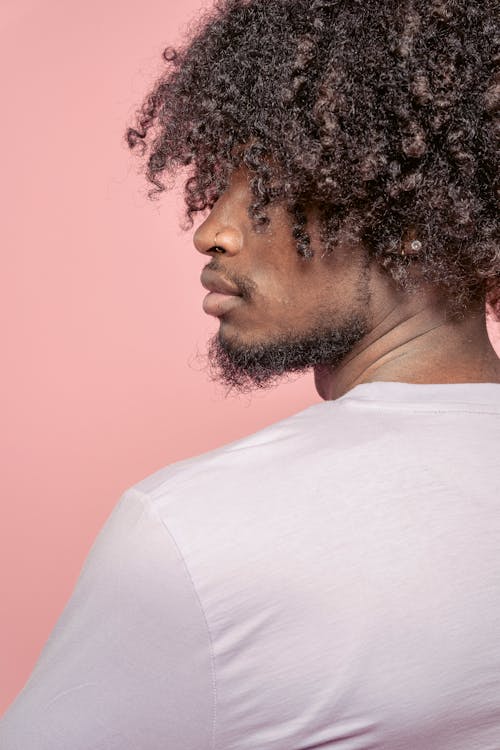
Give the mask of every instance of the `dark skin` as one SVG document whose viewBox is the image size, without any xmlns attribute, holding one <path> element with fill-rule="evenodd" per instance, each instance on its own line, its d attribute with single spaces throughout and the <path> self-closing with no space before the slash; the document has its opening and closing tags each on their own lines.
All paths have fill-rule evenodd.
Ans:
<svg viewBox="0 0 500 750">
<path fill-rule="evenodd" d="M 251 197 L 248 171 L 243 167 L 233 173 L 228 187 L 194 234 L 193 241 L 198 252 L 218 258 L 218 274 L 229 281 L 247 280 L 253 287 L 250 299 L 242 299 L 229 311 L 219 315 L 221 332 L 227 340 L 235 339 L 248 345 L 272 340 L 275 336 L 293 332 L 305 333 L 327 318 L 332 326 L 341 325 L 349 314 L 357 313 L 367 320 L 367 332 L 335 368 L 323 364 L 314 368 L 315 384 L 319 395 L 326 400 L 336 399 L 357 385 L 373 381 L 396 381 L 414 383 L 500 382 L 500 362 L 488 338 L 483 302 L 469 311 L 462 321 L 454 322 L 447 319 L 445 297 L 438 287 L 427 285 L 412 294 L 398 289 L 394 281 L 371 259 L 358 241 L 346 238 L 330 255 L 322 253 L 315 211 L 312 207 L 308 215 L 313 258 L 307 262 L 297 254 L 291 230 L 291 218 L 282 205 L 274 204 L 266 209 L 271 221 L 265 233 L 256 233 L 247 212 Z M 411 233 L 404 242 L 405 254 L 412 254 Z M 418 260 L 414 260 L 414 272 L 418 274 Z"/>
</svg>

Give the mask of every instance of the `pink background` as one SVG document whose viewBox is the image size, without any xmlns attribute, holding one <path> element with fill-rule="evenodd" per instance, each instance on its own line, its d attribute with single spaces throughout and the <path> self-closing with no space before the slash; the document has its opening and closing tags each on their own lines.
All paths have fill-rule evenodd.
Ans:
<svg viewBox="0 0 500 750">
<path fill-rule="evenodd" d="M 183 205 L 178 194 L 169 194 L 156 205 L 145 199 L 145 182 L 137 173 L 138 164 L 122 141 L 123 131 L 161 64 L 161 50 L 176 39 L 201 3 L 184 0 L 182 10 L 170 0 L 69 2 L 62 0 L 3 0 L 0 21 L 3 107 L 2 128 L 2 278 L 6 281 L 1 297 L 4 331 L 2 465 L 3 489 L 2 536 L 0 546 L 1 637 L 0 642 L 0 714 L 22 688 L 75 583 L 85 557 L 100 527 L 125 489 L 162 466 L 237 438 L 319 401 L 311 374 L 263 394 L 225 399 L 223 387 L 210 383 L 196 356 L 218 325 L 200 310 L 204 293 L 198 275 L 206 261 L 194 250 L 190 234 L 182 234 L 177 223 Z"/>
</svg>

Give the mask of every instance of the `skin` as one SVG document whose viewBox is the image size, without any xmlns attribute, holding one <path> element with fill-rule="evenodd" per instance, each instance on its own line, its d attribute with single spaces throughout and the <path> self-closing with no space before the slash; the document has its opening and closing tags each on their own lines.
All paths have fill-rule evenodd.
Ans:
<svg viewBox="0 0 500 750">
<path fill-rule="evenodd" d="M 398 289 L 394 281 L 369 257 L 360 242 L 347 238 L 329 254 L 322 253 L 317 220 L 313 207 L 308 214 L 309 228 L 314 257 L 307 262 L 297 254 L 291 230 L 291 219 L 282 204 L 271 205 L 267 210 L 271 223 L 264 233 L 253 230 L 247 211 L 251 198 L 248 170 L 243 166 L 234 172 L 227 188 L 194 234 L 193 241 L 197 251 L 215 259 L 217 273 L 236 284 L 240 279 L 252 285 L 251 297 L 220 317 L 219 335 L 248 345 L 269 341 L 288 333 L 306 333 L 314 326 L 326 320 L 333 326 L 341 325 L 350 315 L 358 314 L 367 320 L 367 332 L 336 367 L 322 365 L 314 367 L 315 385 L 320 396 L 326 400 L 336 399 L 357 385 L 373 381 L 398 381 L 412 383 L 500 382 L 500 362 L 488 338 L 483 303 L 468 312 L 462 321 L 448 320 L 444 295 L 437 287 L 426 284 L 413 294 Z M 404 247 L 406 254 L 412 254 L 410 233 Z M 418 261 L 414 261 L 415 273 L 418 273 Z"/>
</svg>

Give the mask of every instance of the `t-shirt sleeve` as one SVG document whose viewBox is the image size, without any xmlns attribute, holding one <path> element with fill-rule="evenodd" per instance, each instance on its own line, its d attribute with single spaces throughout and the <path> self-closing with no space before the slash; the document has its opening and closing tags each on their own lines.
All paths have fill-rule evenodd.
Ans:
<svg viewBox="0 0 500 750">
<path fill-rule="evenodd" d="M 149 497 L 132 488 L 122 496 L 96 538 L 82 569 L 74 590 L 46 644 L 28 681 L 0 723 L 0 747 L 4 750 L 76 750 L 201 750 L 212 746 L 214 694 L 210 638 L 203 610 L 182 555 L 167 527 L 157 514 Z"/>
</svg>

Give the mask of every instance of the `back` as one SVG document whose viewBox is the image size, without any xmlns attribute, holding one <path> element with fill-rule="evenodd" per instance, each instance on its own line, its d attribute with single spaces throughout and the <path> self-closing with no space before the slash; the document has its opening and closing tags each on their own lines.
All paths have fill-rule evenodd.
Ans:
<svg viewBox="0 0 500 750">
<path fill-rule="evenodd" d="M 421 385 L 379 382 L 360 385 L 339 399 L 318 404 L 246 438 L 206 454 L 162 469 L 128 490 L 99 535 L 73 595 L 29 683 L 4 720 L 0 733 L 5 750 L 68 747 L 90 750 L 98 747 L 149 750 L 302 750 L 313 748 L 348 750 L 500 750 L 500 386 L 496 384 Z M 84 684 L 77 705 L 65 696 Z M 112 610 L 114 626 L 105 634 L 96 624 L 108 622 Z M 74 717 L 71 729 L 64 728 L 68 712 Z M 126 558 L 127 576 L 116 574 Z M 166 590 L 158 590 L 158 580 L 168 583 Z"/>
</svg>

